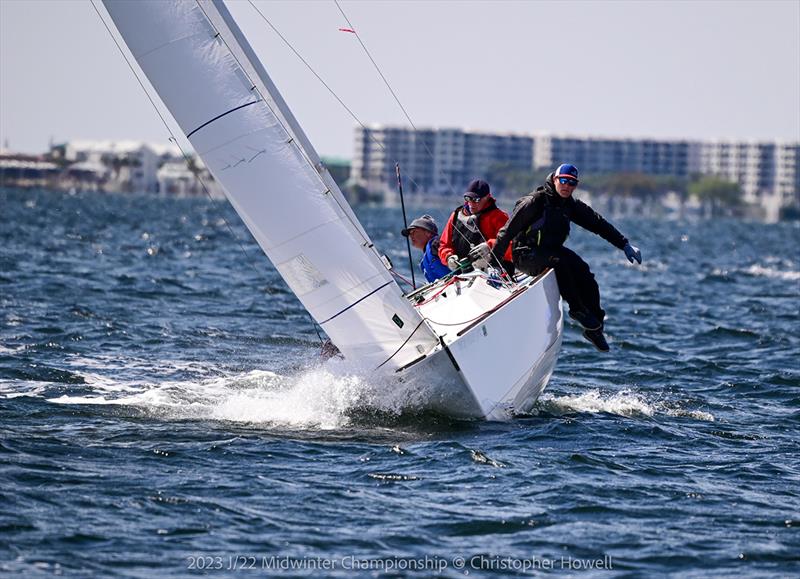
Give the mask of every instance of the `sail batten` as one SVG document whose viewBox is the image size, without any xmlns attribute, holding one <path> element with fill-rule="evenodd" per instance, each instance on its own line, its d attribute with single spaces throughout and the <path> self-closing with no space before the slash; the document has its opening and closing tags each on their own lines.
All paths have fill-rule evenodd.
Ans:
<svg viewBox="0 0 800 579">
<path fill-rule="evenodd" d="M 133 56 L 184 133 L 226 193 L 232 205 L 299 300 L 347 357 L 374 369 L 390 359 L 389 368 L 396 369 L 435 347 L 438 339 L 422 320 L 421 316 L 403 296 L 369 238 L 221 0 L 142 0 L 103 0 L 107 10 Z"/>
<path fill-rule="evenodd" d="M 193 134 L 209 125 L 215 121 L 221 118 L 242 108 L 261 102 L 261 99 L 258 99 L 233 108 L 215 117 L 204 123 L 195 129 L 186 134 L 187 139 L 190 139 Z"/>
</svg>

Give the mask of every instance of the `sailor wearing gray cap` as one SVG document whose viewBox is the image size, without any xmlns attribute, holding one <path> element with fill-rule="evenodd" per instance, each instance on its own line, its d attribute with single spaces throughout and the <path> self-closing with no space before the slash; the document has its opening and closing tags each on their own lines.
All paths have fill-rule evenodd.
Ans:
<svg viewBox="0 0 800 579">
<path fill-rule="evenodd" d="M 432 282 L 450 273 L 450 269 L 441 262 L 438 255 L 439 243 L 438 227 L 433 217 L 427 214 L 414 219 L 409 226 L 401 231 L 402 236 L 408 237 L 414 247 L 423 251 L 423 255 L 420 266 L 427 281 Z"/>
<path fill-rule="evenodd" d="M 401 234 L 405 237 L 409 236 L 412 229 L 418 228 L 433 233 L 434 235 L 438 235 L 438 228 L 433 217 L 429 215 L 425 214 L 413 220 L 408 228 L 401 230 Z M 412 240 L 412 246 L 413 244 L 413 238 Z"/>
</svg>

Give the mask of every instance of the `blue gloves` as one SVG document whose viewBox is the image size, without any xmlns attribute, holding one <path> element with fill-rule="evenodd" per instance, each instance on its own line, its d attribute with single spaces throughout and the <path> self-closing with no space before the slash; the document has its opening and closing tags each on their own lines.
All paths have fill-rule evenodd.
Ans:
<svg viewBox="0 0 800 579">
<path fill-rule="evenodd" d="M 630 263 L 634 263 L 634 260 L 640 264 L 642 263 L 641 251 L 636 247 L 627 242 L 623 249 L 626 256 Z"/>
</svg>

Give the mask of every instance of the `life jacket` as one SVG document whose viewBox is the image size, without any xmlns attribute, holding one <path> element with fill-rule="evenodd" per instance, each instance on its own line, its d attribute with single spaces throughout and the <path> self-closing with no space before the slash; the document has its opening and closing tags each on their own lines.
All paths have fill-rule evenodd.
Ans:
<svg viewBox="0 0 800 579">
<path fill-rule="evenodd" d="M 441 263 L 438 255 L 439 243 L 439 236 L 436 236 L 427 242 L 421 261 L 419 263 L 427 282 L 432 282 L 450 273 L 449 268 Z"/>
<path fill-rule="evenodd" d="M 542 216 L 517 236 L 514 243 L 517 251 L 547 251 L 556 249 L 562 246 L 570 234 L 570 224 L 574 202 L 572 197 L 563 200 L 555 198 L 552 193 L 548 191 L 544 187 L 540 187 L 530 195 L 535 196 L 542 196 L 544 200 L 544 206 Z"/>
<path fill-rule="evenodd" d="M 463 205 L 457 207 L 453 213 L 453 233 L 451 241 L 455 254 L 462 259 L 466 257 L 474 246 L 487 241 L 480 229 L 480 219 L 482 215 L 496 209 L 496 204 L 493 199 L 485 209 L 473 214 L 465 215 L 463 211 Z"/>
</svg>

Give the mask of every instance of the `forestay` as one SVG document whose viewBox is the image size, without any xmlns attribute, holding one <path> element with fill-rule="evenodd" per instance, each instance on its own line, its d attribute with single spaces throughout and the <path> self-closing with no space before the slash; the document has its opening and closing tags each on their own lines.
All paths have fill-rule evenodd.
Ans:
<svg viewBox="0 0 800 579">
<path fill-rule="evenodd" d="M 381 260 L 365 232 L 221 0 L 138 1 L 103 0 L 108 11 L 133 56 L 197 152 L 224 189 L 233 206 L 296 296 L 346 356 L 369 367 L 399 368 L 432 349 L 438 339 L 406 299 Z"/>
</svg>

